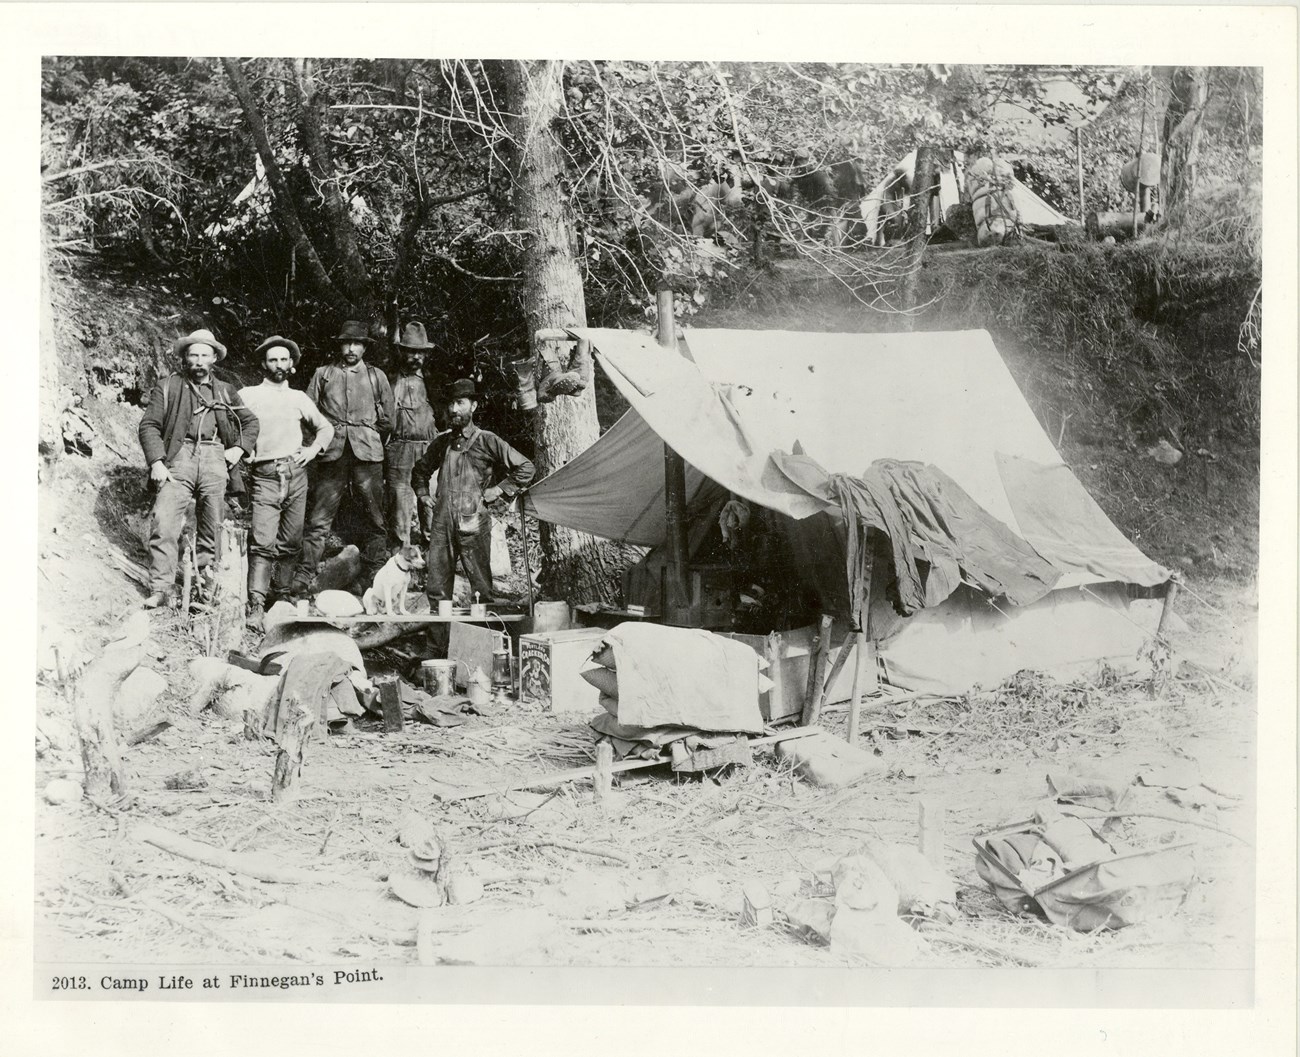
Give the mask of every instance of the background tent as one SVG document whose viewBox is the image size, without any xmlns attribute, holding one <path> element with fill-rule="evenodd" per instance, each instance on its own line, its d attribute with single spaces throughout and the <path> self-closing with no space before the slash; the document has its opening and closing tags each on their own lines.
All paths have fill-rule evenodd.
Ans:
<svg viewBox="0 0 1300 1057">
<path fill-rule="evenodd" d="M 877 184 L 861 202 L 861 212 L 868 240 L 875 240 L 883 206 L 890 197 L 888 189 L 901 173 L 905 173 L 909 184 L 916 166 L 916 151 L 912 151 L 898 162 L 890 173 Z M 1053 227 L 1079 223 L 1059 212 L 1019 180 L 1013 180 L 1011 197 L 1023 224 Z M 941 217 L 946 217 L 948 209 L 962 201 L 957 175 L 952 165 L 943 165 L 940 170 L 938 199 Z M 959 172 L 965 162 L 960 152 L 954 152 Z"/>
<path fill-rule="evenodd" d="M 1149 637 L 1144 615 L 1129 605 L 1130 588 L 1150 589 L 1166 582 L 1169 574 L 1138 551 L 1113 525 L 1061 460 L 984 331 L 872 334 L 715 330 L 687 331 L 683 343 L 689 358 L 664 351 L 647 335 L 615 330 L 575 329 L 573 334 L 591 340 L 597 360 L 632 408 L 589 449 L 528 491 L 527 504 L 537 517 L 613 539 L 653 546 L 664 541 L 663 444 L 671 445 L 687 463 L 688 508 L 706 491 L 707 480 L 793 519 L 826 521 L 826 507 L 785 476 L 769 454 L 801 448 L 827 472 L 859 475 L 877 458 L 912 460 L 934 464 L 1062 573 L 1054 591 L 1033 606 L 1009 607 L 964 587 L 943 604 L 902 619 L 876 597 L 868 627 L 890 682 L 913 689 L 953 692 L 999 680 L 1021 668 L 1045 669 L 1135 655 Z M 843 574 L 842 557 L 808 562 Z"/>
</svg>

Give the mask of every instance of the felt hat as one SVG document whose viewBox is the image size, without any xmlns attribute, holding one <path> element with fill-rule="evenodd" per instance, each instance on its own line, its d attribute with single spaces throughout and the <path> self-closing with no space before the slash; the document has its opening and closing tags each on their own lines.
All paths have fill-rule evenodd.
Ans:
<svg viewBox="0 0 1300 1057">
<path fill-rule="evenodd" d="M 209 329 L 199 329 L 186 336 L 175 341 L 173 348 L 173 355 L 181 355 L 191 346 L 197 344 L 205 344 L 213 348 L 218 362 L 224 359 L 227 351 L 225 346 L 216 340 Z"/>
<path fill-rule="evenodd" d="M 296 366 L 301 358 L 301 354 L 298 344 L 291 340 L 277 335 L 272 335 L 263 341 L 256 349 L 254 354 L 256 358 L 261 359 L 267 350 L 277 346 L 285 348 L 291 355 L 292 363 Z"/>
<path fill-rule="evenodd" d="M 430 350 L 435 348 L 436 346 L 428 342 L 426 329 L 423 323 L 416 321 L 412 321 L 405 326 L 397 343 L 401 348 L 416 350 Z"/>
<path fill-rule="evenodd" d="M 448 400 L 453 401 L 463 398 L 478 400 L 478 395 L 473 379 L 462 378 L 453 382 L 448 391 Z"/>
<path fill-rule="evenodd" d="M 341 342 L 350 342 L 359 341 L 368 344 L 373 343 L 374 339 L 369 335 L 367 327 L 362 321 L 349 320 L 344 322 L 339 334 L 335 336 L 335 340 Z"/>
</svg>

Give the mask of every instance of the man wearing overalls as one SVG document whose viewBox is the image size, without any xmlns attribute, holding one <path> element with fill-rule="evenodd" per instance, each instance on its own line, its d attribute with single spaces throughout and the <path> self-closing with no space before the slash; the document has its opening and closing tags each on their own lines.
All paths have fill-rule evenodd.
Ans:
<svg viewBox="0 0 1300 1057">
<path fill-rule="evenodd" d="M 491 601 L 491 518 L 487 508 L 503 497 L 511 498 L 532 481 L 536 470 L 532 462 L 494 433 L 479 428 L 471 421 L 478 402 L 474 381 L 462 378 L 451 385 L 448 401 L 449 430 L 439 435 L 413 467 L 411 481 L 429 537 L 427 589 L 431 610 L 436 611 L 439 600 L 452 598 L 456 558 L 460 559 L 472 591 L 482 603 Z M 430 477 L 437 472 L 437 491 L 431 502 L 429 494 Z"/>
<path fill-rule="evenodd" d="M 307 465 L 333 442 L 334 428 L 305 393 L 289 387 L 288 380 L 300 358 L 299 346 L 291 340 L 275 335 L 264 340 L 254 355 L 262 358 L 263 382 L 240 390 L 240 396 L 259 419 L 260 431 L 251 459 L 252 542 L 249 551 L 248 586 L 248 619 L 250 626 L 261 627 L 269 590 L 278 598 L 287 598 L 302 548 L 307 492 Z M 310 445 L 304 445 L 304 426 L 312 438 Z"/>
</svg>

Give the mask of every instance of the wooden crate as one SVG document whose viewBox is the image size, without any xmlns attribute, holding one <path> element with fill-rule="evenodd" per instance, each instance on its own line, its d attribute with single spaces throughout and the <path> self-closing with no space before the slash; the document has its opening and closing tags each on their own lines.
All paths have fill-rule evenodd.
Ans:
<svg viewBox="0 0 1300 1057">
<path fill-rule="evenodd" d="M 521 635 L 520 640 L 520 700 L 544 704 L 554 712 L 581 712 L 589 715 L 600 711 L 599 691 L 580 676 L 580 671 L 591 666 L 589 658 L 607 632 L 601 628 L 574 628 L 561 631 Z"/>
</svg>

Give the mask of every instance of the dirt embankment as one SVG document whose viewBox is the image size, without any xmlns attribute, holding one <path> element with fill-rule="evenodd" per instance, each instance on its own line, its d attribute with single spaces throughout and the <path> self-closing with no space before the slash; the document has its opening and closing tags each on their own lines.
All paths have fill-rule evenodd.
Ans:
<svg viewBox="0 0 1300 1057">
<path fill-rule="evenodd" d="M 1152 558 L 1203 579 L 1252 580 L 1258 560 L 1260 397 L 1259 348 L 1238 345 L 1260 278 L 1252 259 L 1212 246 L 1152 242 L 1114 247 L 1080 246 L 1064 252 L 1032 246 L 961 252 L 931 251 L 926 258 L 916 330 L 987 329 L 1046 433 L 1110 518 Z M 704 309 L 693 321 L 696 326 L 848 332 L 902 329 L 904 318 L 870 311 L 833 281 L 779 274 L 734 294 L 728 303 Z"/>
</svg>

